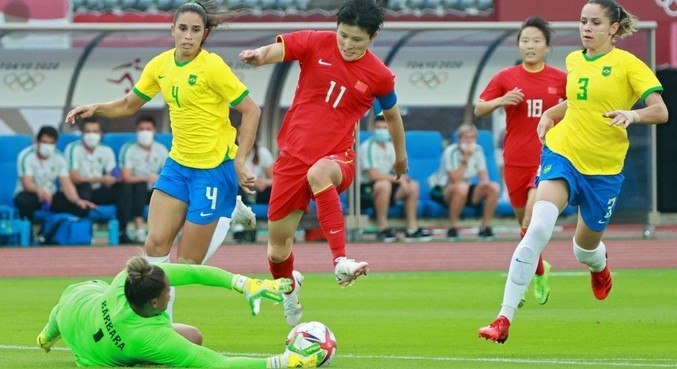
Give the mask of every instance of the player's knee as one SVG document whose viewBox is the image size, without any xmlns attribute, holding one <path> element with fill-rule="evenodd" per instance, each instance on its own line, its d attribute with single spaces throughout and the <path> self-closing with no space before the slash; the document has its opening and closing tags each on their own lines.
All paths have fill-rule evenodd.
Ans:
<svg viewBox="0 0 677 369">
<path fill-rule="evenodd" d="M 390 181 L 386 180 L 378 180 L 374 182 L 373 186 L 374 196 L 376 196 L 379 194 L 390 194 L 392 190 L 392 185 Z"/>
<path fill-rule="evenodd" d="M 151 232 L 148 236 L 145 242 L 145 251 L 148 256 L 163 256 L 169 254 L 171 247 L 171 243 L 157 236 Z"/>
<path fill-rule="evenodd" d="M 511 269 L 509 275 L 512 282 L 518 285 L 528 285 L 531 281 L 535 269 L 535 264 L 538 258 L 538 254 L 533 250 L 525 246 L 519 245 L 515 251 L 513 257 Z"/>
</svg>

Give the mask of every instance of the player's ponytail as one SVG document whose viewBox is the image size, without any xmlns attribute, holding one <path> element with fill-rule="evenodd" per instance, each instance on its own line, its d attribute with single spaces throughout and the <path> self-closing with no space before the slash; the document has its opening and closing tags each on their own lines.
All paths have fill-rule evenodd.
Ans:
<svg viewBox="0 0 677 369">
<path fill-rule="evenodd" d="M 130 304 L 139 307 L 143 306 L 154 298 L 158 297 L 165 287 L 165 274 L 163 270 L 155 265 L 151 265 L 145 257 L 141 256 L 136 256 L 128 260 L 127 265 L 127 277 L 125 281 L 124 289 L 125 295 Z"/>
<path fill-rule="evenodd" d="M 622 38 L 631 35 L 637 31 L 637 28 L 636 28 L 638 20 L 634 15 L 625 10 L 622 6 L 618 5 L 619 11 L 619 28 L 614 37 Z"/>
</svg>

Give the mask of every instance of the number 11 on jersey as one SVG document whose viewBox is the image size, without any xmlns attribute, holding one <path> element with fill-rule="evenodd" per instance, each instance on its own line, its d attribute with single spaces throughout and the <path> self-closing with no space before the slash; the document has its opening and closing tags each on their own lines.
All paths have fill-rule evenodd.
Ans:
<svg viewBox="0 0 677 369">
<path fill-rule="evenodd" d="M 339 90 L 338 95 L 331 106 L 335 109 L 338 105 L 346 90 L 346 86 L 339 86 L 340 92 Z M 330 100 L 332 96 L 332 94 L 337 83 L 334 81 L 330 81 L 330 86 L 327 92 L 326 99 L 325 97 L 325 102 L 330 103 Z"/>
</svg>

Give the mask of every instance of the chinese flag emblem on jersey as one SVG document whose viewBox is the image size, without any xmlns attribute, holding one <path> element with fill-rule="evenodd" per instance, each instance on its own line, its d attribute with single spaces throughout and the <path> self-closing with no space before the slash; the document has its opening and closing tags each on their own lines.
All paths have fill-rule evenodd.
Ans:
<svg viewBox="0 0 677 369">
<path fill-rule="evenodd" d="M 555 87 L 548 87 L 548 93 L 551 94 L 557 94 L 557 88 Z"/>
<path fill-rule="evenodd" d="M 363 82 L 358 80 L 355 85 L 355 89 L 356 89 L 361 92 L 366 92 L 368 85 Z"/>
</svg>

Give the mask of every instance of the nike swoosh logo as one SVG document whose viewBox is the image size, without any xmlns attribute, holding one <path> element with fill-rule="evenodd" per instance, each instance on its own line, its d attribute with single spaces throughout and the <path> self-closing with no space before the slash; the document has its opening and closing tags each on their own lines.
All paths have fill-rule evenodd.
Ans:
<svg viewBox="0 0 677 369">
<path fill-rule="evenodd" d="M 336 234 L 342 231 L 342 229 L 338 229 L 340 230 L 330 230 L 330 234 Z"/>
<path fill-rule="evenodd" d="M 158 79 L 162 79 L 166 76 L 163 75 L 160 75 L 159 74 Z"/>
<path fill-rule="evenodd" d="M 519 259 L 520 258 L 516 258 L 515 260 L 520 263 L 527 264 L 531 264 L 527 262 Z"/>
<path fill-rule="evenodd" d="M 333 64 L 324 61 L 321 59 L 319 59 L 318 63 L 321 65 L 327 66 L 331 66 Z"/>
<path fill-rule="evenodd" d="M 211 215 L 214 213 L 210 213 L 200 212 L 200 216 L 202 217 L 206 217 Z"/>
<path fill-rule="evenodd" d="M 608 222 L 605 220 L 600 220 L 599 219 L 598 224 L 605 224 Z"/>
</svg>

